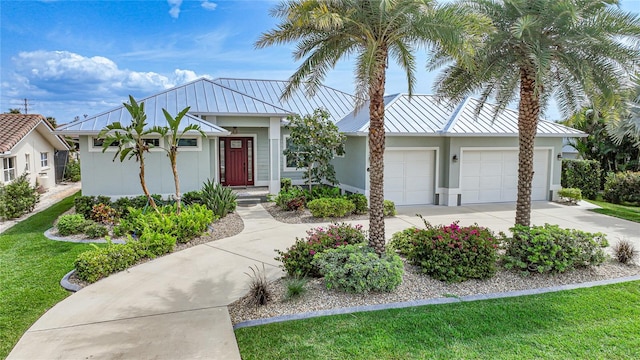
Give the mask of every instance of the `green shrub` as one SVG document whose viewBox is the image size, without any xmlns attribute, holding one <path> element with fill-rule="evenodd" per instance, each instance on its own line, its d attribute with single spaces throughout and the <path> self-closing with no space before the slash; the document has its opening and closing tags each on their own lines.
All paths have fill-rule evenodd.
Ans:
<svg viewBox="0 0 640 360">
<path fill-rule="evenodd" d="M 82 232 L 88 236 L 86 237 L 93 238 L 101 238 L 107 235 L 108 235 L 108 230 L 105 226 L 95 223 L 90 224 L 85 226 L 83 231 Z"/>
<path fill-rule="evenodd" d="M 87 219 L 91 219 L 93 206 L 101 204 L 111 206 L 111 201 L 110 197 L 104 196 L 97 196 L 99 197 L 91 196 L 79 196 L 74 199 L 74 204 L 76 213 L 81 214 Z"/>
<path fill-rule="evenodd" d="M 211 180 L 207 180 L 204 184 L 201 194 L 202 194 L 202 204 L 214 212 L 212 213 L 219 218 L 224 217 L 235 210 L 237 206 L 237 195 L 228 187 L 223 187 L 220 183 L 215 183 Z"/>
<path fill-rule="evenodd" d="M 153 259 L 161 255 L 172 252 L 176 244 L 176 238 L 169 234 L 161 233 L 151 230 L 145 230 L 142 234 L 138 240 L 139 244 L 145 249 L 145 256 Z"/>
<path fill-rule="evenodd" d="M 319 198 L 307 203 L 307 207 L 314 217 L 320 218 L 331 217 L 342 217 L 351 214 L 355 209 L 355 205 L 349 200 L 341 198 Z"/>
<path fill-rule="evenodd" d="M 388 246 L 389 249 L 397 252 L 402 255 L 407 256 L 410 252 L 413 247 L 413 238 L 419 230 L 415 227 L 411 227 L 402 231 L 397 232 L 393 234 Z"/>
<path fill-rule="evenodd" d="M 275 199 L 276 205 L 284 210 L 288 211 L 297 210 L 303 208 L 306 203 L 306 197 L 305 192 L 298 187 L 291 187 L 285 190 L 281 190 Z"/>
<path fill-rule="evenodd" d="M 303 190 L 304 192 L 307 203 L 314 200 L 322 198 L 338 198 L 342 197 L 340 188 L 331 186 L 319 185 L 314 185 L 311 191 L 307 190 L 308 189 Z"/>
<path fill-rule="evenodd" d="M 345 197 L 355 205 L 355 209 L 354 213 L 357 214 L 363 214 L 367 213 L 368 209 L 368 200 L 366 196 L 362 194 L 351 194 Z"/>
<path fill-rule="evenodd" d="M 498 255 L 497 251 L 500 241 L 490 230 L 476 225 L 461 227 L 455 222 L 450 225 L 433 226 L 425 221 L 426 228 L 416 230 L 413 236 L 413 246 L 409 249 L 408 260 L 412 263 L 421 267 L 423 272 L 436 279 L 449 282 L 458 282 L 470 279 L 484 279 L 492 277 L 497 269 Z"/>
<path fill-rule="evenodd" d="M 319 271 L 324 277 L 325 284 L 328 289 L 333 288 L 353 293 L 363 293 L 371 291 L 392 291 L 401 284 L 404 271 L 404 266 L 399 256 L 395 254 L 387 253 L 379 257 L 372 248 L 365 245 L 346 245 L 324 251 L 315 255 L 313 261 L 313 265 L 318 267 Z"/>
<path fill-rule="evenodd" d="M 640 204 L 640 172 L 620 172 L 615 174 L 611 173 L 607 175 L 604 190 L 604 199 L 614 204 L 627 203 Z"/>
<path fill-rule="evenodd" d="M 558 196 L 562 199 L 566 201 L 574 204 L 581 200 L 582 200 L 582 193 L 580 189 L 576 188 L 564 188 L 559 190 L 558 191 Z"/>
<path fill-rule="evenodd" d="M 106 247 L 93 249 L 79 254 L 75 261 L 76 275 L 82 280 L 92 283 L 113 273 L 124 270 L 135 264 L 141 258 L 136 251 L 136 244 L 110 244 Z"/>
<path fill-rule="evenodd" d="M 191 191 L 182 195 L 182 199 L 183 203 L 188 205 L 193 204 L 202 204 L 202 192 L 200 191 Z"/>
<path fill-rule="evenodd" d="M 562 159 L 561 186 L 564 188 L 577 188 L 581 190 L 583 196 L 589 199 L 596 199 L 597 195 L 601 188 L 601 164 L 596 160 L 590 160 Z"/>
<path fill-rule="evenodd" d="M 544 226 L 534 226 L 530 228 L 522 225 L 517 225 L 511 229 L 513 237 L 506 240 L 506 252 L 503 258 L 504 265 L 507 269 L 514 268 L 527 272 L 550 273 L 561 273 L 574 268 L 601 264 L 606 258 L 603 248 L 607 247 L 608 243 L 604 234 L 598 233 L 594 234 L 572 229 L 562 229 L 556 225 L 545 224 Z"/>
<path fill-rule="evenodd" d="M 292 179 L 288 178 L 281 178 L 280 183 L 281 187 L 281 191 L 282 190 L 286 191 L 290 189 L 292 185 Z"/>
<path fill-rule="evenodd" d="M 31 186 L 26 174 L 23 174 L 15 179 L 10 183 L 6 185 L 0 184 L 0 219 L 12 219 L 17 218 L 27 213 L 32 212 L 36 204 L 40 200 L 40 195 L 35 187 Z"/>
<path fill-rule="evenodd" d="M 383 212 L 384 216 L 394 216 L 397 214 L 394 201 L 388 200 L 384 200 L 383 205 Z"/>
<path fill-rule="evenodd" d="M 343 223 L 339 224 L 333 224 L 326 228 L 319 227 L 308 230 L 306 238 L 296 238 L 296 243 L 284 251 L 276 250 L 278 256 L 274 259 L 283 263 L 283 267 L 289 276 L 306 276 L 319 277 L 321 276 L 317 268 L 311 264 L 314 255 L 327 249 L 333 248 L 343 245 L 365 243 L 367 239 L 366 233 L 363 229 L 362 225 L 353 225 Z"/>
<path fill-rule="evenodd" d="M 65 236 L 76 234 L 84 232 L 85 228 L 88 224 L 84 217 L 80 214 L 74 214 L 70 215 L 61 215 L 56 226 L 60 235 Z"/>
<path fill-rule="evenodd" d="M 65 179 L 73 182 L 77 182 L 81 180 L 81 171 L 80 162 L 77 160 L 72 160 L 68 161 L 65 167 Z"/>
<path fill-rule="evenodd" d="M 303 295 L 307 291 L 306 286 L 308 282 L 307 278 L 303 277 L 296 276 L 292 277 L 288 277 L 285 281 L 285 285 L 287 289 L 286 291 L 285 298 L 287 300 L 291 300 L 299 297 Z"/>
<path fill-rule="evenodd" d="M 118 216 L 118 212 L 113 208 L 107 204 L 99 203 L 92 206 L 90 219 L 96 222 L 103 224 L 114 224 Z"/>
</svg>

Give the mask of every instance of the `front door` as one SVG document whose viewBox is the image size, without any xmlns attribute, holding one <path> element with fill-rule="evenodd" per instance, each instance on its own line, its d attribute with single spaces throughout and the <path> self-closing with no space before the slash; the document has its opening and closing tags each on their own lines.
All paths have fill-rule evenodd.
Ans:
<svg viewBox="0 0 640 360">
<path fill-rule="evenodd" d="M 227 186 L 241 186 L 254 185 L 253 162 L 253 138 L 229 137 L 227 138 L 220 138 L 219 145 L 219 152 L 220 176 L 221 184 Z"/>
</svg>

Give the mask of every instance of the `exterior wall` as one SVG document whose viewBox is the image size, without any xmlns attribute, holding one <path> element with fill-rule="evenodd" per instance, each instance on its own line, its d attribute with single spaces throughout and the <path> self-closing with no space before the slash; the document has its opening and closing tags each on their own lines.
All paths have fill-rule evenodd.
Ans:
<svg viewBox="0 0 640 360">
<path fill-rule="evenodd" d="M 286 159 L 283 152 L 286 148 L 286 140 L 290 132 L 287 128 L 282 128 L 281 133 L 281 138 L 280 147 L 282 151 L 280 153 L 280 164 L 281 178 L 290 178 L 293 184 L 297 184 L 300 185 L 304 183 L 303 175 L 304 169 L 289 170 L 286 166 Z"/>
<path fill-rule="evenodd" d="M 21 140 L 11 151 L 11 155 L 5 157 L 15 157 L 15 166 L 16 178 L 26 172 L 27 167 L 26 160 L 26 154 L 29 154 L 29 166 L 28 177 L 31 184 L 35 185 L 36 181 L 46 189 L 55 186 L 55 170 L 54 157 L 55 149 L 38 131 L 34 130 Z M 48 153 L 48 166 L 44 167 L 41 166 L 41 153 Z M 4 180 L 1 172 L 0 174 L 0 181 Z M 2 166 L 0 161 L 0 168 Z"/>
<path fill-rule="evenodd" d="M 94 148 L 90 149 L 90 136 L 80 136 L 80 150 L 82 178 L 82 195 L 104 195 L 113 197 L 134 196 L 143 194 L 139 179 L 139 163 L 132 159 L 121 162 L 117 159 L 112 162 L 115 152 L 109 150 L 103 154 L 100 149 Z M 211 158 L 210 141 L 203 140 L 200 149 L 180 151 L 177 158 L 181 193 L 200 189 L 204 181 L 211 176 L 211 167 L 215 165 Z M 166 197 L 175 193 L 175 186 L 170 163 L 165 151 L 161 149 L 153 149 L 145 155 L 145 179 L 150 192 L 154 194 L 160 194 Z"/>
<path fill-rule="evenodd" d="M 367 164 L 367 145 L 368 137 L 362 136 L 348 136 L 346 141 L 344 157 L 337 157 L 332 160 L 340 186 L 345 190 L 354 193 L 364 193 L 367 186 L 367 178 L 366 174 Z"/>
</svg>

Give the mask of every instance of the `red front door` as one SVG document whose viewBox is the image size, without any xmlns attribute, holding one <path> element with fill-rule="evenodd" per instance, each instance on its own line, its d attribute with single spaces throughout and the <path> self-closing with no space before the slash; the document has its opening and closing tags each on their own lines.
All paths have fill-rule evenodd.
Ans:
<svg viewBox="0 0 640 360">
<path fill-rule="evenodd" d="M 253 162 L 253 138 L 230 137 L 228 138 L 220 138 L 219 145 L 220 178 L 222 185 L 231 186 L 241 186 L 254 185 Z"/>
</svg>

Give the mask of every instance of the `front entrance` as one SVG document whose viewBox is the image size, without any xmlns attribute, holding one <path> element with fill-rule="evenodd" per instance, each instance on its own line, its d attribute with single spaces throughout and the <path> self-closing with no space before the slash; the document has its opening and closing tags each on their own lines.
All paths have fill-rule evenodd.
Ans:
<svg viewBox="0 0 640 360">
<path fill-rule="evenodd" d="M 235 137 L 219 138 L 219 161 L 220 181 L 222 185 L 229 186 L 243 186 L 254 185 L 253 144 L 254 138 Z"/>
</svg>

